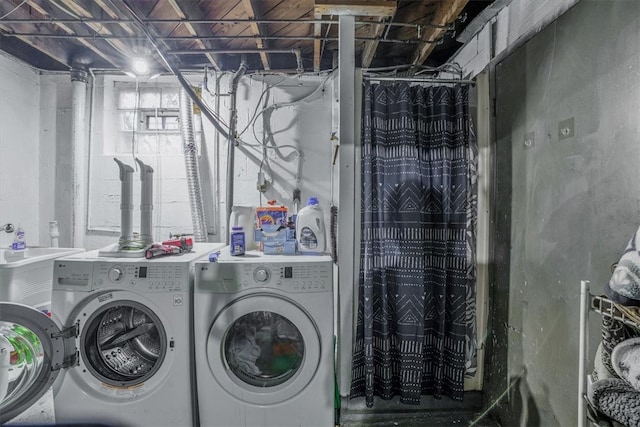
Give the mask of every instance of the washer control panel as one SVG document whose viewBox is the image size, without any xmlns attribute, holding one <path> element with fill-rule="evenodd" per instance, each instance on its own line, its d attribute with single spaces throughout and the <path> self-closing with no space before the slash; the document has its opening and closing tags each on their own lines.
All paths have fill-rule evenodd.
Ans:
<svg viewBox="0 0 640 427">
<path fill-rule="evenodd" d="M 59 289 L 69 289 L 80 290 L 80 288 L 91 289 L 105 289 L 114 288 L 125 289 L 129 288 L 147 292 L 167 292 L 188 290 L 190 283 L 189 265 L 185 263 L 174 263 L 128 262 L 124 261 L 110 262 L 91 262 L 83 260 L 65 260 L 56 262 L 54 274 L 54 288 Z"/>
<path fill-rule="evenodd" d="M 126 262 L 115 263 L 99 262 L 94 266 L 93 282 L 95 287 L 104 287 L 113 284 L 117 284 L 147 291 L 177 291 L 188 288 L 189 282 L 189 275 L 188 266 L 183 264 L 162 263 Z"/>
<path fill-rule="evenodd" d="M 301 263 L 270 263 L 266 264 L 246 263 L 196 263 L 196 287 L 223 293 L 233 293 L 247 289 L 260 288 L 274 288 L 289 292 L 323 292 L 332 291 L 333 283 L 333 262 Z"/>
</svg>

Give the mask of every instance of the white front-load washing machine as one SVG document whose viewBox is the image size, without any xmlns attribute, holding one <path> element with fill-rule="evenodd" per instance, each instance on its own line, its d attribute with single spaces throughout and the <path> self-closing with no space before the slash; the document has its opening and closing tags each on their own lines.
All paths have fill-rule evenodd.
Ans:
<svg viewBox="0 0 640 427">
<path fill-rule="evenodd" d="M 193 337 L 193 267 L 195 261 L 221 248 L 222 244 L 197 243 L 192 252 L 151 259 L 100 257 L 97 250 L 57 259 L 54 264 L 51 319 L 29 306 L 0 302 L 0 423 L 13 418 L 38 399 L 52 384 L 56 423 L 87 423 L 111 426 L 189 426 L 197 424 L 197 411 L 195 399 Z"/>
<path fill-rule="evenodd" d="M 297 256 L 265 255 L 256 251 L 247 252 L 244 256 L 231 256 L 226 247 L 216 262 L 195 262 L 194 321 L 196 360 L 196 380 L 199 403 L 200 422 L 203 427 L 224 426 L 334 426 L 333 276 L 331 256 Z"/>
</svg>

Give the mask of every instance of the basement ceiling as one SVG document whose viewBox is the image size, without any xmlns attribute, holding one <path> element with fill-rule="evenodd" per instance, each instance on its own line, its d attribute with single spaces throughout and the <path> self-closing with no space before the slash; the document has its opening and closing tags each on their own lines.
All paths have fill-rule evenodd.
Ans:
<svg viewBox="0 0 640 427">
<path fill-rule="evenodd" d="M 153 73 L 168 71 L 167 61 L 182 71 L 208 69 L 235 70 L 243 59 L 250 71 L 267 71 L 291 73 L 324 71 L 335 67 L 338 48 L 338 19 L 341 14 L 355 15 L 356 65 L 365 68 L 373 68 L 406 65 L 439 67 L 462 45 L 454 39 L 476 15 L 491 4 L 491 0 L 251 0 L 0 0 L 0 49 L 38 68 L 46 70 L 68 70 L 76 65 L 94 69 L 128 71 L 133 57 L 144 56 L 151 60 Z"/>
</svg>

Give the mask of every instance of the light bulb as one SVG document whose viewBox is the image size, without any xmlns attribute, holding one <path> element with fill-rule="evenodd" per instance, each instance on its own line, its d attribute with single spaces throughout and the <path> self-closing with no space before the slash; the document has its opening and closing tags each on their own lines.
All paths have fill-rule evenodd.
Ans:
<svg viewBox="0 0 640 427">
<path fill-rule="evenodd" d="M 137 75 L 146 75 L 148 74 L 150 70 L 148 62 L 143 58 L 139 57 L 137 57 L 133 59 L 132 64 L 132 71 Z"/>
</svg>

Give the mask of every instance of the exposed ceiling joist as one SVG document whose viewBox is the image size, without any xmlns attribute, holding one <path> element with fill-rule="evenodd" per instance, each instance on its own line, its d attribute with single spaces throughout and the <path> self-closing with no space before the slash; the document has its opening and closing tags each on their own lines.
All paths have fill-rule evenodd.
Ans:
<svg viewBox="0 0 640 427">
<path fill-rule="evenodd" d="M 249 58 L 246 63 L 251 70 L 287 70 L 290 74 L 305 69 L 320 72 L 334 66 L 328 58 L 339 50 L 337 17 L 347 14 L 355 16 L 355 52 L 359 66 L 367 68 L 395 67 L 399 65 L 422 64 L 437 66 L 444 63 L 461 44 L 446 33 L 455 26 L 457 32 L 495 0 L 200 0 L 0 0 L 0 32 L 5 43 L 0 48 L 17 57 L 44 69 L 59 70 L 62 64 L 68 68 L 73 57 L 80 53 L 95 67 L 113 68 L 125 71 L 134 56 L 151 54 L 156 64 L 170 68 L 197 69 L 208 67 L 224 71 L 237 67 L 238 56 L 250 51 L 260 54 L 260 58 Z M 290 58 L 275 52 L 296 53 L 295 69 Z M 462 12 L 469 19 L 456 21 Z"/>
<path fill-rule="evenodd" d="M 78 42 L 86 47 L 108 62 L 110 64 L 117 67 L 118 63 L 113 57 L 105 52 L 113 53 L 111 45 L 103 40 L 99 42 L 93 43 L 89 40 L 79 39 Z M 45 16 L 53 17 L 57 11 L 48 3 L 39 4 L 33 0 L 27 0 L 27 4 L 39 13 Z M 56 23 L 55 20 L 51 20 L 52 24 L 60 28 L 68 34 L 75 34 L 80 27 L 81 29 L 81 24 L 66 24 Z"/>
<path fill-rule="evenodd" d="M 258 24 L 254 22 L 249 25 L 254 35 L 258 37 L 256 40 L 256 44 L 258 49 L 265 49 L 266 47 L 264 41 L 260 38 L 261 34 L 260 28 Z M 242 3 L 245 9 L 247 15 L 249 19 L 255 19 L 257 18 L 253 2 L 253 0 L 242 0 Z M 268 55 L 264 52 L 260 52 L 260 56 L 263 66 L 266 71 L 271 69 L 269 62 Z"/>
<path fill-rule="evenodd" d="M 322 43 L 320 39 L 322 28 L 322 24 L 318 23 L 314 23 L 314 37 L 316 37 L 313 43 L 313 68 L 314 72 L 320 72 L 321 55 Z M 314 17 L 315 19 L 319 19 L 322 17 L 316 14 Z"/>
<path fill-rule="evenodd" d="M 73 0 L 61 0 L 65 6 L 69 8 L 72 13 L 84 18 L 90 18 L 95 15 L 95 11 L 90 10 L 84 7 Z M 110 40 L 107 41 L 116 49 L 125 55 L 132 56 L 133 53 L 128 45 L 119 40 Z M 87 26 L 93 30 L 96 34 L 103 35 L 118 35 L 108 29 L 103 24 L 88 23 Z M 92 3 L 91 6 L 97 5 L 96 3 Z"/>
<path fill-rule="evenodd" d="M 362 68 L 368 68 L 371 64 L 376 52 L 377 48 L 379 44 L 379 40 L 370 42 L 366 42 L 364 49 L 363 48 L 361 63 Z M 385 27 L 385 25 L 381 23 L 373 26 L 371 32 L 372 32 L 371 37 L 378 39 L 382 37 Z M 379 18 L 377 21 L 382 22 L 384 18 Z"/>
<path fill-rule="evenodd" d="M 95 2 L 110 18 L 114 19 L 118 19 L 119 15 L 115 12 L 111 4 L 110 5 L 110 0 L 95 0 Z M 129 35 L 135 35 L 136 33 L 132 26 L 125 22 L 121 22 L 120 25 Z"/>
<path fill-rule="evenodd" d="M 170 4 L 180 19 L 196 19 L 194 20 L 203 19 L 202 13 L 197 4 L 192 0 L 168 0 Z M 188 22 L 184 22 L 183 24 L 191 35 L 197 36 L 200 32 L 204 33 L 206 31 L 210 32 L 210 30 L 206 24 L 192 24 Z M 205 53 L 205 55 L 216 71 L 221 69 L 220 65 L 212 53 Z M 202 49 L 211 49 L 215 47 L 201 40 L 196 40 L 196 44 Z"/>
<path fill-rule="evenodd" d="M 64 65 L 70 68 L 70 53 L 69 55 L 70 43 L 58 40 L 42 39 L 31 37 L 18 37 L 18 39 L 41 52 L 47 56 Z M 0 2 L 0 14 L 4 16 L 10 12 L 13 17 L 24 18 L 31 16 L 25 8 L 15 8 L 15 5 L 8 2 Z M 22 24 L 19 26 L 10 28 L 0 23 L 0 27 L 4 32 L 11 33 L 17 30 L 24 29 L 27 24 Z M 37 13 L 43 13 L 39 11 Z"/>
<path fill-rule="evenodd" d="M 437 26 L 445 26 L 451 23 L 456 19 L 467 4 L 469 0 L 444 0 L 440 2 L 439 7 L 435 13 L 434 18 L 431 23 L 435 26 L 427 29 L 422 36 L 422 40 L 427 41 L 437 40 L 447 29 L 434 27 Z M 417 48 L 413 55 L 412 64 L 417 65 L 423 64 L 427 58 L 435 48 L 435 43 L 427 42 L 422 46 Z"/>
<path fill-rule="evenodd" d="M 394 15 L 398 3 L 394 0 L 316 0 L 314 10 L 316 15 L 341 15 L 364 16 L 389 17 Z"/>
</svg>

